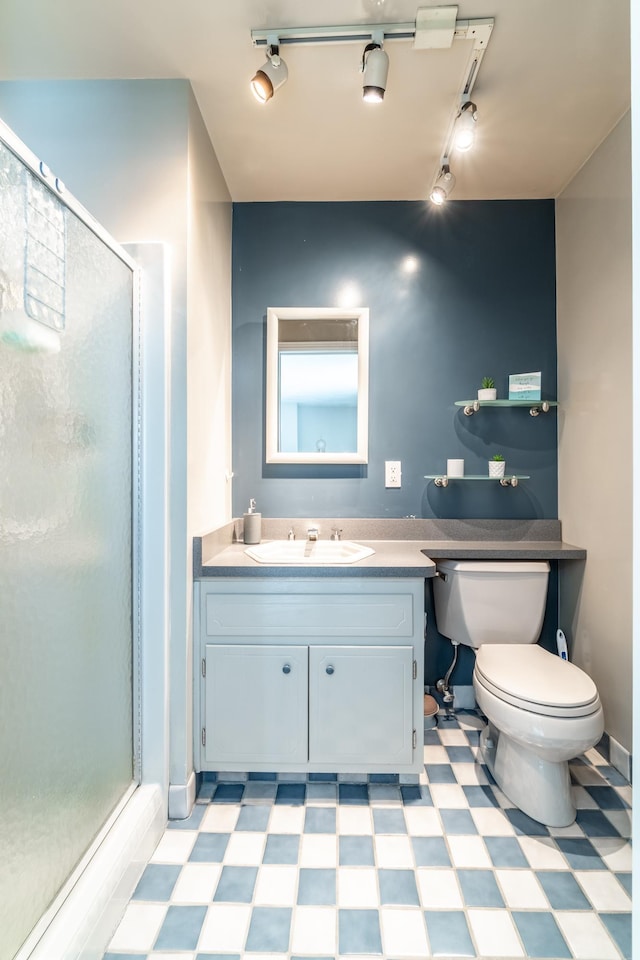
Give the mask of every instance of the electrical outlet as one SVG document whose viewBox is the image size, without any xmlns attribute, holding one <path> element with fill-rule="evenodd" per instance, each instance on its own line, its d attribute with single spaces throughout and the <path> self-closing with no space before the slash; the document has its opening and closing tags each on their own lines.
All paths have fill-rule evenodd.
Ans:
<svg viewBox="0 0 640 960">
<path fill-rule="evenodd" d="M 385 488 L 401 488 L 401 461 L 385 461 Z"/>
</svg>

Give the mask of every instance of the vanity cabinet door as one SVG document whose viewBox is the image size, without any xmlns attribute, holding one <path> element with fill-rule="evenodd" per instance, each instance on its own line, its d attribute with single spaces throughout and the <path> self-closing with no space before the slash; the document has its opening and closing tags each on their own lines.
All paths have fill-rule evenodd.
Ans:
<svg viewBox="0 0 640 960">
<path fill-rule="evenodd" d="M 391 769 L 413 761 L 413 646 L 311 646 L 309 653 L 309 761 L 319 763 L 358 764 L 353 769 L 360 769 L 361 764 L 389 764 Z"/>
<path fill-rule="evenodd" d="M 252 764 L 273 763 L 275 768 L 286 769 L 286 764 L 306 763 L 308 750 L 308 648 L 300 646 L 221 644 L 207 644 L 206 649 L 206 684 L 204 756 L 206 762 L 244 764 L 247 771 L 252 770 Z"/>
</svg>

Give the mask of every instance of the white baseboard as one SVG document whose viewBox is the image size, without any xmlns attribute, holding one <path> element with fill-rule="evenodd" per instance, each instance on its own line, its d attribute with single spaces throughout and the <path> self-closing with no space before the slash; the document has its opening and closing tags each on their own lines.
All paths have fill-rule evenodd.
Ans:
<svg viewBox="0 0 640 960">
<path fill-rule="evenodd" d="M 196 790 L 196 773 L 192 771 L 186 784 L 170 784 L 169 789 L 169 819 L 174 819 L 178 820 L 185 819 L 189 816 L 195 802 Z"/>
<path fill-rule="evenodd" d="M 101 960 L 146 864 L 166 826 L 166 816 L 160 788 L 156 785 L 137 788 L 94 846 L 92 855 L 65 887 L 66 896 L 60 902 L 56 901 L 17 954 L 16 960 Z"/>
<path fill-rule="evenodd" d="M 617 741 L 613 737 L 609 736 L 609 759 L 612 766 L 619 772 L 630 782 L 632 771 L 631 756 L 630 752 Z"/>
</svg>

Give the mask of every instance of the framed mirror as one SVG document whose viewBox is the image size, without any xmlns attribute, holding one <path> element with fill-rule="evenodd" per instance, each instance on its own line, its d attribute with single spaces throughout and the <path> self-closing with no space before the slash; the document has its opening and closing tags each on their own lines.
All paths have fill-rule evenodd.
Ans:
<svg viewBox="0 0 640 960">
<path fill-rule="evenodd" d="M 269 307 L 267 313 L 266 384 L 266 462 L 271 463 L 368 463 L 368 308 L 285 308 Z"/>
</svg>

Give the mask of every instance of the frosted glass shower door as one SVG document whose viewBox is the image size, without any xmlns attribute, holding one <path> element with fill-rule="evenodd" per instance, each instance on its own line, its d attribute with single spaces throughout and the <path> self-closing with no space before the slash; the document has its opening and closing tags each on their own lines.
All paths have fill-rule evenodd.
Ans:
<svg viewBox="0 0 640 960">
<path fill-rule="evenodd" d="M 34 176 L 11 151 L 0 145 L 0 960 L 12 958 L 59 891 L 130 784 L 133 776 L 132 613 L 132 394 L 132 269 Z"/>
</svg>

